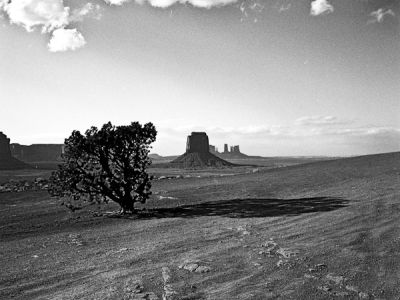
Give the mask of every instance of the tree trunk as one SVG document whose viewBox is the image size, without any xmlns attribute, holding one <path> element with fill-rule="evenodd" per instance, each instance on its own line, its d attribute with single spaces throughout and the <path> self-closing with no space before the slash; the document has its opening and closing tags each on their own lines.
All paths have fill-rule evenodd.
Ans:
<svg viewBox="0 0 400 300">
<path fill-rule="evenodd" d="M 120 204 L 122 212 L 122 214 L 133 214 L 135 212 L 134 207 L 134 202 L 132 198 L 130 197 L 124 197 L 119 204 Z"/>
</svg>

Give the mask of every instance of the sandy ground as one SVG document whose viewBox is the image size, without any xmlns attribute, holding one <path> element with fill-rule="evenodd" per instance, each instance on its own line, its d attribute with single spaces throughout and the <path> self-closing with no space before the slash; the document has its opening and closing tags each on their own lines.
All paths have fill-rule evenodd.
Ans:
<svg viewBox="0 0 400 300">
<path fill-rule="evenodd" d="M 169 299 L 400 299 L 400 153 L 380 155 L 321 162 L 230 176 L 207 176 L 154 181 L 154 197 L 146 206 L 148 211 L 135 218 L 119 218 L 110 213 L 118 208 L 113 205 L 99 207 L 93 205 L 72 214 L 44 192 L 0 193 L 0 220 L 1 236 L 0 259 L 0 299 L 153 299 L 165 296 Z"/>
</svg>

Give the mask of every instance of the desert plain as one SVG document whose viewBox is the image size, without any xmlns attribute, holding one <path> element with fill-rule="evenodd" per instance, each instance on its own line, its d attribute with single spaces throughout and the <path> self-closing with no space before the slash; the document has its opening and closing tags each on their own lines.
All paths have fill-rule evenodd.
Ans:
<svg viewBox="0 0 400 300">
<path fill-rule="evenodd" d="M 0 225 L 1 229 L 0 266 L 0 299 L 9 299 L 400 299 L 400 152 L 267 167 L 245 166 L 221 169 L 193 170 L 178 170 L 155 167 L 149 170 L 155 175 L 152 189 L 153 195 L 136 216 L 119 216 L 116 204 L 90 205 L 72 212 L 43 190 L 0 193 Z M 49 176 L 51 171 L 41 170 L 1 171 L 0 182 Z"/>
</svg>

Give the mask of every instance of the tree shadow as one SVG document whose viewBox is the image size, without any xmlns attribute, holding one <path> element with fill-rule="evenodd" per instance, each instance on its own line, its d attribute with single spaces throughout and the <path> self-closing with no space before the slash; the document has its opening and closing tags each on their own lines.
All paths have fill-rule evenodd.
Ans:
<svg viewBox="0 0 400 300">
<path fill-rule="evenodd" d="M 307 213 L 322 212 L 326 212 L 336 210 L 347 206 L 349 201 L 344 199 L 328 197 L 315 197 L 311 198 L 283 199 L 238 199 L 223 201 L 215 201 L 169 208 L 161 208 L 144 211 L 140 213 L 140 218 L 190 218 L 204 216 L 220 216 L 232 218 L 252 218 L 265 217 L 288 216 L 295 216 Z"/>
</svg>

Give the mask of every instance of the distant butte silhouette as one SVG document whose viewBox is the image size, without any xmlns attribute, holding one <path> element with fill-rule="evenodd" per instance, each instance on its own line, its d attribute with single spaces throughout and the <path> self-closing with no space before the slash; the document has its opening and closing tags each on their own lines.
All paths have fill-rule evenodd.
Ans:
<svg viewBox="0 0 400 300">
<path fill-rule="evenodd" d="M 0 170 L 6 170 L 23 169 L 30 168 L 32 167 L 22 162 L 15 158 L 11 155 L 10 144 L 10 139 L 2 132 L 0 132 Z"/>
<path fill-rule="evenodd" d="M 173 166 L 181 168 L 195 168 L 218 167 L 226 167 L 233 166 L 235 165 L 218 157 L 209 152 L 210 147 L 209 142 L 209 138 L 205 132 L 193 132 L 187 137 L 186 152 L 171 162 Z"/>
</svg>

